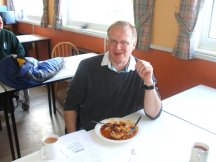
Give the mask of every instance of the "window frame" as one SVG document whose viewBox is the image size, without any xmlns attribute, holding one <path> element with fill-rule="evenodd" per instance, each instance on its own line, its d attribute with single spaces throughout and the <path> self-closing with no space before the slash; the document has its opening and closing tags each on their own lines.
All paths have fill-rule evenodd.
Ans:
<svg viewBox="0 0 216 162">
<path fill-rule="evenodd" d="M 67 19 L 69 14 L 71 13 L 66 13 L 69 11 L 66 11 L 67 6 L 71 6 L 67 4 L 70 2 L 67 2 L 72 0 L 64 0 L 66 1 L 62 1 L 61 8 L 61 13 L 64 18 L 62 21 L 62 29 L 75 31 L 77 32 L 91 34 L 101 37 L 105 37 L 107 29 L 110 24 L 109 25 L 105 25 L 94 23 L 85 22 L 77 21 L 72 21 L 72 23 L 69 23 Z M 128 0 L 126 1 L 131 1 L 131 4 L 133 4 L 133 0 Z M 133 5 L 131 5 L 131 9 L 133 9 Z M 135 20 L 132 20 L 133 22 L 130 23 L 134 24 L 134 21 Z M 99 7 L 95 5 L 97 9 Z M 134 18 L 134 15 L 130 16 Z M 132 12 L 133 14 L 133 11 Z"/>
<path fill-rule="evenodd" d="M 210 38 L 209 37 L 210 26 L 211 22 L 211 18 L 213 10 L 213 3 L 216 3 L 216 0 L 206 0 L 206 2 L 203 7 L 203 9 L 201 12 L 199 19 L 197 23 L 197 26 L 195 30 L 197 37 L 196 37 L 198 41 L 196 42 L 195 49 L 195 57 L 198 58 L 210 61 L 216 62 L 216 39 Z M 216 7 L 215 10 L 214 12 L 216 12 Z"/>
</svg>

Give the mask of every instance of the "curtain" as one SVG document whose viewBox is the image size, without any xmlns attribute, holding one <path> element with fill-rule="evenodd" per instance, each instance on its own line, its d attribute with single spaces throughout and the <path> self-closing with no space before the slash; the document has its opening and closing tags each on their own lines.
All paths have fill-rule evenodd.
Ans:
<svg viewBox="0 0 216 162">
<path fill-rule="evenodd" d="M 43 14 L 41 20 L 41 26 L 44 27 L 48 27 L 48 1 L 47 0 L 43 0 Z"/>
<path fill-rule="evenodd" d="M 195 36 L 194 29 L 197 21 L 198 15 L 201 9 L 204 0 L 181 0 L 180 3 L 179 13 L 175 13 L 176 19 L 178 23 L 179 27 L 179 32 L 178 34 L 176 43 L 172 53 L 172 55 L 179 57 L 179 58 L 188 60 L 193 58 L 194 56 L 194 49 L 195 41 L 194 43 Z"/>
<path fill-rule="evenodd" d="M 135 26 L 137 30 L 138 39 L 137 40 L 137 49 L 144 50 L 149 50 L 151 41 L 152 27 L 152 23 L 154 7 L 154 0 L 134 0 L 134 14 Z"/>
<path fill-rule="evenodd" d="M 9 11 L 15 11 L 13 0 L 7 0 L 7 7 Z"/>
<path fill-rule="evenodd" d="M 61 29 L 62 25 L 62 18 L 60 12 L 60 8 L 61 8 L 60 4 L 61 6 L 61 0 L 55 0 L 54 3 L 54 15 L 53 24 L 53 28 L 57 30 L 60 29 Z"/>
</svg>

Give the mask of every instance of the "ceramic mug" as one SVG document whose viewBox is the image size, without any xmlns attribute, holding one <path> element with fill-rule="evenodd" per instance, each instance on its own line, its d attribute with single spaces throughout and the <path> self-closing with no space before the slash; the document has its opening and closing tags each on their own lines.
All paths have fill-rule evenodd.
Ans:
<svg viewBox="0 0 216 162">
<path fill-rule="evenodd" d="M 53 134 L 52 135 L 48 135 L 43 138 L 42 141 L 43 145 L 40 151 L 40 155 L 42 159 L 47 159 L 51 160 L 56 158 L 58 154 L 59 150 L 58 142 L 59 138 L 57 135 Z"/>
<path fill-rule="evenodd" d="M 209 146 L 206 144 L 201 142 L 198 142 L 194 143 L 194 144 L 191 151 L 191 155 L 190 162 L 207 162 L 208 154 L 209 150 Z"/>
</svg>

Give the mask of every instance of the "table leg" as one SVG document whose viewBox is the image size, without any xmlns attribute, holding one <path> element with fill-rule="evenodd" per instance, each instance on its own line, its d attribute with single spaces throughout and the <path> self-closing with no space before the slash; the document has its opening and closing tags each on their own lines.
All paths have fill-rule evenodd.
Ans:
<svg viewBox="0 0 216 162">
<path fill-rule="evenodd" d="M 3 97 L 3 103 L 4 113 L 6 124 L 8 136 L 10 148 L 12 159 L 14 160 L 16 159 L 14 149 L 12 136 L 11 132 L 9 119 L 8 114 L 8 106 L 6 94 L 4 94 Z"/>
<path fill-rule="evenodd" d="M 35 43 L 35 47 L 36 59 L 39 60 L 38 51 L 37 46 L 37 42 L 33 42 Z"/>
<path fill-rule="evenodd" d="M 51 98 L 52 100 L 51 93 L 51 86 L 49 83 L 47 86 L 48 96 L 49 110 L 51 116 L 52 114 L 52 107 Z"/>
<path fill-rule="evenodd" d="M 9 104 L 10 108 L 11 117 L 13 130 L 15 143 L 16 148 L 18 157 L 19 159 L 21 156 L 19 142 L 17 131 L 15 118 L 14 113 L 13 98 L 13 94 L 11 94 L 8 98 L 9 101 L 7 101 L 11 104 Z"/>
<path fill-rule="evenodd" d="M 55 90 L 54 83 L 52 83 L 51 86 L 52 97 L 53 105 L 52 103 L 53 107 L 54 114 L 56 114 L 56 110 L 55 97 Z"/>
</svg>

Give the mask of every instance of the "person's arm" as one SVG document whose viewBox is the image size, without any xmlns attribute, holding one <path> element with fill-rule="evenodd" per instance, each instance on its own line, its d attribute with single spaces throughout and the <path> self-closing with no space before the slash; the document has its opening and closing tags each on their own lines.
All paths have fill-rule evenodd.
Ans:
<svg viewBox="0 0 216 162">
<path fill-rule="evenodd" d="M 161 110 L 162 106 L 161 100 L 157 93 L 155 89 L 151 90 L 145 90 L 144 101 L 144 109 L 146 110 L 144 110 L 147 115 L 151 118 L 153 119 L 157 117 L 159 114 Z"/>
<path fill-rule="evenodd" d="M 161 100 L 156 90 L 154 89 L 150 89 L 152 90 L 145 90 L 144 101 L 144 110 L 147 115 L 151 118 L 153 119 L 157 117 L 161 111 L 162 105 Z M 143 80 L 145 85 L 147 86 L 151 86 L 154 85 L 153 76 L 153 68 L 151 64 L 149 62 L 138 60 L 136 64 L 136 69 L 139 75 L 142 79 Z"/>
<path fill-rule="evenodd" d="M 69 132 L 67 133 L 73 132 L 80 129 L 81 125 L 79 118 L 79 113 L 81 105 L 84 105 L 87 92 L 86 94 L 86 72 L 85 67 L 84 60 L 82 60 L 79 65 L 78 67 L 75 75 L 71 81 L 68 89 L 66 97 L 64 101 L 64 114 L 66 130 Z"/>
<path fill-rule="evenodd" d="M 23 46 L 19 41 L 15 35 L 14 41 L 16 42 L 14 42 L 15 46 L 15 50 L 14 48 L 16 54 L 19 55 L 25 56 L 23 55 L 25 55 L 25 51 Z"/>
<path fill-rule="evenodd" d="M 67 133 L 75 132 L 76 130 L 77 113 L 76 111 L 70 111 L 66 110 L 65 109 L 64 114 L 65 125 Z"/>
<path fill-rule="evenodd" d="M 17 55 L 21 55 L 24 56 L 25 55 L 25 51 L 24 48 L 20 42 L 19 41 L 18 46 L 16 49 L 16 53 Z"/>
<path fill-rule="evenodd" d="M 13 47 L 14 53 L 15 54 L 23 56 L 25 55 L 25 50 L 23 46 L 19 41 L 17 37 L 14 33 L 11 32 L 12 41 L 11 39 L 12 42 L 10 43 L 13 43 Z"/>
</svg>

